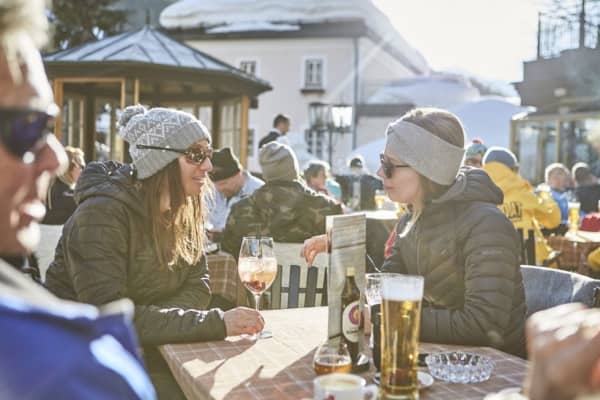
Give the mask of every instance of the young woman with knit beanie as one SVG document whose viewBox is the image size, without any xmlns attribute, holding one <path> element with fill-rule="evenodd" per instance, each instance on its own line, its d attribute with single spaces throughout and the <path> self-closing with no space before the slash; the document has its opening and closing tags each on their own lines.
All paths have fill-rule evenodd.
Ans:
<svg viewBox="0 0 600 400">
<path fill-rule="evenodd" d="M 519 262 L 519 239 L 511 223 L 497 207 L 502 201 L 502 192 L 482 169 L 461 167 L 464 156 L 464 130 L 458 118 L 449 112 L 431 108 L 420 108 L 409 112 L 388 126 L 386 142 L 377 174 L 383 181 L 384 188 L 392 201 L 409 204 L 410 212 L 401 217 L 396 227 L 397 235 L 391 254 L 384 262 L 382 271 L 424 276 L 425 280 L 421 317 L 420 336 L 421 341 L 454 344 L 491 346 L 516 354 L 524 354 L 524 327 L 526 308 Z M 309 258 L 321 249 L 322 244 L 313 238 L 305 244 L 304 253 Z"/>
<path fill-rule="evenodd" d="M 218 309 L 206 310 L 211 299 L 206 259 L 204 255 L 205 238 L 202 230 L 205 213 L 204 194 L 213 188 L 207 175 L 212 170 L 210 136 L 202 123 L 188 113 L 164 108 L 146 109 L 139 105 L 126 108 L 119 122 L 121 135 L 128 143 L 133 164 L 123 164 L 111 161 L 89 164 L 80 178 L 74 194 L 79 207 L 65 226 L 46 279 L 46 285 L 54 294 L 66 299 L 99 305 L 124 297 L 130 298 L 135 305 L 134 322 L 142 346 L 148 371 L 156 387 L 159 398 L 176 399 L 184 397 L 157 349 L 158 345 L 169 343 L 220 340 L 227 336 L 260 332 L 264 324 L 262 317 L 252 309 L 238 308 L 225 312 Z"/>
</svg>

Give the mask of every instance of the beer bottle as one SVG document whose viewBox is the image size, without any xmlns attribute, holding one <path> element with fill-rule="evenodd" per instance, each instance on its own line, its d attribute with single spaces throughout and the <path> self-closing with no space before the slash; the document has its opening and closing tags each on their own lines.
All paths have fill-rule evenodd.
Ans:
<svg viewBox="0 0 600 400">
<path fill-rule="evenodd" d="M 354 365 L 357 361 L 359 349 L 359 329 L 362 322 L 362 317 L 359 306 L 360 292 L 355 281 L 355 267 L 348 267 L 346 270 L 346 276 L 341 298 L 341 308 L 342 312 L 341 323 L 342 341 L 346 343 L 353 363 Z"/>
</svg>

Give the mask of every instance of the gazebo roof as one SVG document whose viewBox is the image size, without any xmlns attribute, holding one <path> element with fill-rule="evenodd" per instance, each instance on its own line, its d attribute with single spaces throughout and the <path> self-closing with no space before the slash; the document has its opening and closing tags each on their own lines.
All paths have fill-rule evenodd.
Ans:
<svg viewBox="0 0 600 400">
<path fill-rule="evenodd" d="M 183 44 L 154 28 L 146 26 L 138 30 L 128 32 L 47 55 L 43 58 L 50 77 L 107 76 L 134 76 L 160 82 L 172 80 L 193 84 L 198 79 L 218 88 L 220 83 L 235 84 L 237 92 L 254 96 L 271 89 L 269 83 L 246 73 L 205 53 Z M 205 81 L 210 76 L 210 82 Z"/>
</svg>

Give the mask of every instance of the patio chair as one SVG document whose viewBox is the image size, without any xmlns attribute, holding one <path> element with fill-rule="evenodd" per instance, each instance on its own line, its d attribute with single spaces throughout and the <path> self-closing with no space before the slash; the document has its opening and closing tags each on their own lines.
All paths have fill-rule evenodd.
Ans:
<svg viewBox="0 0 600 400">
<path fill-rule="evenodd" d="M 551 268 L 523 265 L 522 264 L 521 269 L 527 307 L 527 317 L 535 312 L 550 308 L 558 305 L 573 302 L 580 302 L 592 307 L 598 305 L 600 301 L 600 280 L 593 279 L 580 274 Z"/>
<path fill-rule="evenodd" d="M 324 270 L 323 279 L 319 281 L 318 277 L 319 273 L 319 269 L 315 267 L 307 268 L 305 285 L 301 288 L 301 267 L 297 265 L 290 265 L 286 266 L 278 265 L 278 274 L 269 291 L 270 297 L 270 309 L 295 308 L 299 308 L 300 298 L 302 294 L 304 298 L 303 307 L 314 307 L 317 303 L 317 296 L 320 297 L 319 305 L 323 306 L 327 305 L 327 269 Z M 289 276 L 289 280 L 285 283 L 284 276 Z M 287 270 L 287 274 L 283 272 Z"/>
<path fill-rule="evenodd" d="M 521 263 L 527 265 L 537 265 L 536 261 L 535 246 L 535 238 L 534 231 L 531 229 L 527 231 L 527 236 L 525 237 L 523 228 L 518 228 L 517 230 L 521 245 Z"/>
</svg>

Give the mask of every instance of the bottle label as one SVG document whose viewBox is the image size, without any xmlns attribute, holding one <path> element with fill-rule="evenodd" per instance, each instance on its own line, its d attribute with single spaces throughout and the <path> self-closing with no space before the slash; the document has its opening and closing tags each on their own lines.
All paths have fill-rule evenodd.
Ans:
<svg viewBox="0 0 600 400">
<path fill-rule="evenodd" d="M 342 313 L 342 333 L 346 340 L 356 343 L 358 340 L 359 335 L 358 333 L 361 320 L 361 314 L 358 301 L 354 301 L 345 307 Z"/>
</svg>

